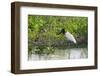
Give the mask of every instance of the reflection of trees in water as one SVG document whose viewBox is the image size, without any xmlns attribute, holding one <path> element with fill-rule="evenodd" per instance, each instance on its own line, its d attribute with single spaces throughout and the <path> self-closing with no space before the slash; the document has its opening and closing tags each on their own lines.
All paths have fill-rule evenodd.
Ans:
<svg viewBox="0 0 100 76">
<path fill-rule="evenodd" d="M 79 59 L 88 58 L 88 52 L 86 48 L 77 48 L 79 49 L 75 48 L 74 49 L 70 49 L 62 50 L 57 49 L 51 54 L 44 54 L 38 55 L 40 54 L 34 54 L 34 53 L 29 56 L 29 60 L 57 60 L 70 59 Z"/>
</svg>

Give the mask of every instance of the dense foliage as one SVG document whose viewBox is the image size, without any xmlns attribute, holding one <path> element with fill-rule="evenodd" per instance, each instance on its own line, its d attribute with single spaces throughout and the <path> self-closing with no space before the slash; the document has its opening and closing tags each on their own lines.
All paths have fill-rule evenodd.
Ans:
<svg viewBox="0 0 100 76">
<path fill-rule="evenodd" d="M 88 19 L 87 17 L 82 17 L 66 16 L 43 16 L 29 15 L 28 18 L 28 52 L 29 54 L 33 53 L 40 54 L 49 54 L 53 53 L 55 48 L 65 48 L 69 47 L 67 45 L 67 41 L 66 39 L 62 34 L 58 35 L 59 31 L 63 28 L 67 31 L 68 31 L 74 35 L 75 39 L 76 39 L 79 46 L 82 47 L 86 47 L 87 45 L 87 35 Z M 73 47 L 77 47 L 75 46 L 73 45 Z"/>
</svg>

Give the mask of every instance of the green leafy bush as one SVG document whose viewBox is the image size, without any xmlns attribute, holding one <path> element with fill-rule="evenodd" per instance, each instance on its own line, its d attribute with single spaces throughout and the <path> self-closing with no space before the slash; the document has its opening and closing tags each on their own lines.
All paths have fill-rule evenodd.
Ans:
<svg viewBox="0 0 100 76">
<path fill-rule="evenodd" d="M 58 32 L 63 28 L 67 31 L 71 32 L 72 33 L 79 44 L 79 46 L 83 47 L 87 47 L 87 36 L 88 19 L 87 17 L 82 17 L 66 16 L 45 16 L 33 15 L 29 15 L 28 18 L 28 53 L 46 54 L 54 53 L 52 52 L 56 49 L 55 48 L 61 47 L 66 48 L 67 48 L 67 42 L 66 38 L 62 35 L 58 35 Z M 72 46 L 75 47 L 77 46 Z M 38 48 L 35 48 L 36 47 Z M 34 50 L 35 49 L 37 50 Z"/>
</svg>

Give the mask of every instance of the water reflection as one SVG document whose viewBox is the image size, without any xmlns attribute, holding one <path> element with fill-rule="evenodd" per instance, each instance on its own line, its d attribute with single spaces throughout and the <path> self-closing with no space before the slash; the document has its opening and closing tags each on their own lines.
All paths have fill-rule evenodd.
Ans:
<svg viewBox="0 0 100 76">
<path fill-rule="evenodd" d="M 78 59 L 87 58 L 88 56 L 88 52 L 87 48 L 74 48 L 72 49 L 60 50 L 56 49 L 58 50 L 54 50 L 56 51 L 52 54 L 48 54 L 50 55 L 44 54 L 40 55 L 36 54 L 33 54 L 29 56 L 29 60 L 36 60 L 34 61 L 39 60 L 58 60 L 71 59 Z"/>
</svg>

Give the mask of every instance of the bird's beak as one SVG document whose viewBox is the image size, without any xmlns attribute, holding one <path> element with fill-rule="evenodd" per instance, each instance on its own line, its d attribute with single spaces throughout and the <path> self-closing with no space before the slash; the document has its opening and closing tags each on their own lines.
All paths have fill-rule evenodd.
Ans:
<svg viewBox="0 0 100 76">
<path fill-rule="evenodd" d="M 63 32 L 61 31 L 56 34 L 59 35 Z"/>
</svg>

